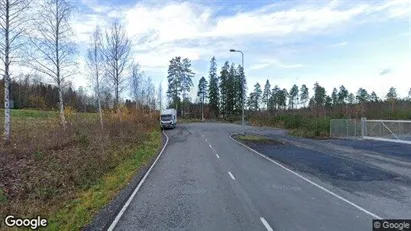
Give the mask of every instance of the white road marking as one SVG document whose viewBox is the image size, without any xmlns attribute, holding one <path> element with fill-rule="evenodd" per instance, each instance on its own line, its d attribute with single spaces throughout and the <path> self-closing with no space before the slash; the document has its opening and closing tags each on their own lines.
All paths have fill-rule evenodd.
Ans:
<svg viewBox="0 0 411 231">
<path fill-rule="evenodd" d="M 210 148 L 212 148 L 212 146 L 213 145 L 209 144 Z"/>
<path fill-rule="evenodd" d="M 266 220 L 262 217 L 260 217 L 260 219 L 263 224 L 268 231 L 273 231 L 273 230 Z"/>
<path fill-rule="evenodd" d="M 228 172 L 228 173 L 233 180 L 235 180 L 235 178 L 231 172 Z"/>
<path fill-rule="evenodd" d="M 207 141 L 209 140 L 205 139 L 206 142 L 209 142 Z"/>
<path fill-rule="evenodd" d="M 161 156 L 167 145 L 169 140 L 169 138 L 165 133 L 163 129 L 163 133 L 166 137 L 166 142 L 159 154 L 158 156 L 153 163 L 144 176 L 135 189 L 129 198 L 120 211 L 108 229 L 108 231 L 112 231 L 114 229 L 121 217 L 124 213 L 134 197 L 139 190 L 153 168 L 158 160 Z"/>
<path fill-rule="evenodd" d="M 269 161 L 289 172 L 298 177 L 318 188 L 331 195 L 341 200 L 367 214 L 375 218 L 375 219 L 379 219 L 381 220 L 383 219 L 379 216 L 371 212 L 352 202 L 342 197 L 320 185 L 310 180 L 294 171 L 289 169 L 281 164 L 273 160 L 253 149 L 241 143 L 233 138 L 232 139 L 232 135 L 229 135 L 230 139 L 242 146 L 259 155 Z"/>
<path fill-rule="evenodd" d="M 220 158 L 218 154 L 216 154 L 217 158 Z"/>
</svg>

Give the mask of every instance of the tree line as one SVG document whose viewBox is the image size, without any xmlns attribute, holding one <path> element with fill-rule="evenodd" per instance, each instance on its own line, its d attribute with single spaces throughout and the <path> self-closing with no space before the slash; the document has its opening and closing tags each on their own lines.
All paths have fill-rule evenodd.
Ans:
<svg viewBox="0 0 411 231">
<path fill-rule="evenodd" d="M 239 65 L 237 66 L 226 61 L 222 67 L 220 73 L 217 73 L 217 65 L 215 57 L 213 57 L 210 62 L 209 76 L 207 80 L 204 76 L 199 79 L 197 95 L 201 104 L 207 103 L 211 116 L 215 118 L 220 117 L 226 118 L 231 116 L 240 115 L 242 107 L 243 97 L 246 91 L 246 79 L 243 68 Z M 195 74 L 191 69 L 191 63 L 189 59 L 177 56 L 170 61 L 167 78 L 168 82 L 168 87 L 167 94 L 170 102 L 169 107 L 175 107 L 183 116 L 188 115 L 189 106 L 192 105 L 188 93 L 194 84 L 192 79 Z"/>
<path fill-rule="evenodd" d="M 190 68 L 192 64 L 188 58 L 176 57 L 170 60 L 170 64 L 168 70 L 168 88 L 167 95 L 170 101 L 169 107 L 176 107 L 181 115 L 191 117 L 199 117 L 198 110 L 195 115 L 186 111 L 199 104 L 203 105 L 201 110 L 206 111 L 208 118 L 238 119 L 241 114 L 243 98 L 246 94 L 247 90 L 245 73 L 241 65 L 230 64 L 226 61 L 218 73 L 217 68 L 216 58 L 212 57 L 210 63 L 208 79 L 203 76 L 200 78 L 197 87 L 197 103 L 192 103 L 187 93 L 194 85 L 192 81 L 194 74 Z M 407 97 L 400 99 L 395 88 L 391 86 L 386 95 L 379 97 L 373 90 L 370 94 L 365 88 L 360 88 L 355 92 L 349 92 L 343 84 L 338 89 L 334 87 L 330 95 L 317 81 L 312 87 L 312 95 L 310 95 L 310 88 L 305 83 L 299 87 L 295 84 L 288 90 L 277 85 L 272 86 L 268 78 L 263 87 L 258 81 L 252 90 L 244 99 L 245 110 L 248 112 L 255 112 L 264 111 L 271 112 L 302 109 L 319 110 L 330 110 L 337 107 L 356 105 L 363 107 L 365 103 L 389 103 L 393 112 L 397 101 L 411 101 L 411 87 Z M 180 111 L 180 104 L 182 107 Z"/>
<path fill-rule="evenodd" d="M 285 88 L 281 89 L 277 84 L 272 89 L 269 81 L 267 79 L 263 90 L 261 90 L 261 85 L 257 82 L 254 87 L 248 98 L 248 109 L 252 111 L 258 111 L 262 109 L 269 110 L 270 111 L 282 109 L 294 109 L 304 107 L 330 108 L 334 106 L 349 104 L 360 104 L 370 102 L 394 102 L 399 99 L 396 89 L 397 88 L 391 87 L 385 96 L 380 98 L 373 90 L 370 94 L 365 88 L 359 88 L 357 92 L 351 94 L 342 84 L 338 89 L 334 87 L 331 95 L 327 95 L 325 88 L 321 86 L 317 81 L 312 88 L 314 94 L 310 98 L 308 87 L 304 84 L 299 88 L 295 83 L 288 92 Z M 411 100 L 411 87 L 408 94 L 405 100 Z"/>
</svg>

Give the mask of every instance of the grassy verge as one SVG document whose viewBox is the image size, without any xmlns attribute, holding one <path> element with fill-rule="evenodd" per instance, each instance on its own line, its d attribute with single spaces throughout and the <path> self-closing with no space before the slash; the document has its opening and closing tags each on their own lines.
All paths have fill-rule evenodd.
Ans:
<svg viewBox="0 0 411 231">
<path fill-rule="evenodd" d="M 93 215 L 106 205 L 116 194 L 120 190 L 126 186 L 136 173 L 136 171 L 148 163 L 157 152 L 161 141 L 161 133 L 157 131 L 156 132 L 152 132 L 148 140 L 128 159 L 126 159 L 118 165 L 115 169 L 104 176 L 100 181 L 93 185 L 87 190 L 79 192 L 76 198 L 68 203 L 54 215 L 49 218 L 50 225 L 46 228 L 49 230 L 77 230 L 91 222 Z"/>
<path fill-rule="evenodd" d="M 115 194 L 129 182 L 133 175 L 153 157 L 161 144 L 161 134 L 158 127 L 157 115 L 148 116 L 141 112 L 122 108 L 117 112 L 108 112 L 103 115 L 104 121 L 104 129 L 100 125 L 97 114 L 87 113 L 78 113 L 66 110 L 67 126 L 65 130 L 59 125 L 58 112 L 44 112 L 32 110 L 26 111 L 12 111 L 16 116 L 12 118 L 12 131 L 11 144 L 7 146 L 0 144 L 0 220 L 3 221 L 4 215 L 9 214 L 25 218 L 40 215 L 49 219 L 48 230 L 77 230 L 91 221 L 94 214 L 111 200 Z M 0 225 L 0 230 L 5 228 Z"/>
<path fill-rule="evenodd" d="M 275 145 L 282 144 L 281 142 L 275 140 L 268 137 L 262 135 L 252 134 L 246 134 L 244 135 L 234 135 L 233 138 L 237 140 L 246 144 L 271 144 Z"/>
<path fill-rule="evenodd" d="M 330 122 L 331 118 L 327 116 L 323 117 L 306 116 L 298 115 L 281 115 L 277 116 L 273 116 L 269 117 L 265 116 L 255 116 L 249 119 L 253 125 L 262 126 L 274 127 L 287 129 L 290 135 L 309 138 L 322 139 L 329 137 Z"/>
</svg>

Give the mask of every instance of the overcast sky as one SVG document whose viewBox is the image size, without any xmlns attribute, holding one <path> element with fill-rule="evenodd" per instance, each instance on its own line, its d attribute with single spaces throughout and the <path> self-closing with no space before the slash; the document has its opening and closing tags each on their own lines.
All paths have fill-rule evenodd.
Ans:
<svg viewBox="0 0 411 231">
<path fill-rule="evenodd" d="M 357 0 L 345 1 L 306 1 L 216 0 L 176 1 L 167 0 L 155 1 L 115 0 L 77 0 L 78 10 L 73 21 L 73 28 L 76 33 L 82 57 L 90 35 L 96 25 L 107 26 L 114 19 L 120 19 L 125 26 L 129 36 L 133 38 L 134 48 L 133 56 L 147 74 L 151 76 L 156 86 L 162 81 L 165 90 L 168 61 L 175 56 L 187 57 L 192 60 L 193 69 L 196 74 L 194 81 L 195 89 L 201 76 L 208 77 L 209 60 L 215 55 L 218 63 L 218 72 L 226 60 L 237 64 L 241 64 L 241 54 L 228 52 L 232 48 L 242 50 L 245 54 L 245 69 L 249 90 L 257 82 L 263 85 L 268 78 L 272 87 L 276 84 L 289 90 L 293 84 L 301 85 L 305 84 L 311 89 L 316 81 L 326 88 L 329 95 L 333 87 L 346 86 L 350 92 L 355 92 L 360 87 L 376 92 L 378 96 L 385 96 L 390 86 L 396 87 L 399 95 L 405 97 L 411 87 L 411 75 L 410 0 L 390 1 L 361 1 Z M 86 78 L 79 75 L 73 79 L 75 86 L 87 86 Z"/>
</svg>

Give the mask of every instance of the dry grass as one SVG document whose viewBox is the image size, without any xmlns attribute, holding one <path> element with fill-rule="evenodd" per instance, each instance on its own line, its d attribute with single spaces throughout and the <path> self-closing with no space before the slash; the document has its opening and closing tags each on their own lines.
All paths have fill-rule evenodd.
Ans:
<svg viewBox="0 0 411 231">
<path fill-rule="evenodd" d="M 49 228 L 54 230 L 77 229 L 89 222 L 93 214 L 113 197 L 115 193 L 128 182 L 139 167 L 145 164 L 149 158 L 154 155 L 161 142 L 161 136 L 157 128 L 157 115 L 149 116 L 122 108 L 118 113 L 106 112 L 104 129 L 101 128 L 96 114 L 83 114 L 67 111 L 67 117 L 69 124 L 65 131 L 59 126 L 57 114 L 44 116 L 34 113 L 28 113 L 32 116 L 13 116 L 12 130 L 13 134 L 11 146 L 0 146 L 0 214 L 0 220 L 6 214 L 13 214 L 22 217 L 33 217 L 37 215 L 43 215 L 52 219 Z M 78 209 L 73 212 L 64 212 L 69 206 Z M 102 196 L 94 197 L 97 190 Z M 77 207 L 72 203 L 79 200 Z"/>
</svg>

